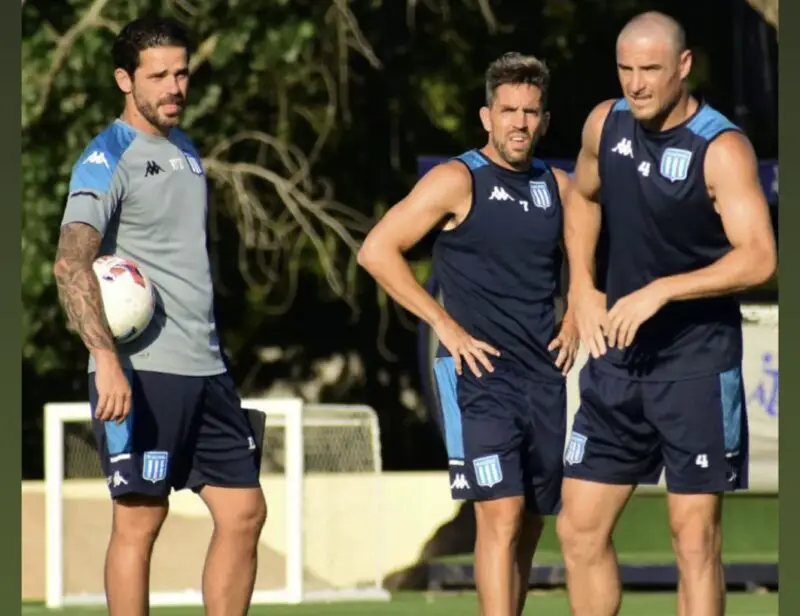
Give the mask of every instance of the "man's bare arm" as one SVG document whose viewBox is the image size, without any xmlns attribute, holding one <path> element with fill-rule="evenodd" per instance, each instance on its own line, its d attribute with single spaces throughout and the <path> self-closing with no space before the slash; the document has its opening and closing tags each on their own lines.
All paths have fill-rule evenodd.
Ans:
<svg viewBox="0 0 800 616">
<path fill-rule="evenodd" d="M 733 294 L 764 283 L 775 273 L 777 265 L 777 251 L 768 206 L 759 180 L 756 156 L 748 139 L 739 132 L 729 132 L 719 136 L 708 148 L 705 163 L 705 176 L 732 250 L 711 265 L 692 272 L 668 277 L 656 281 L 669 302 Z"/>
<path fill-rule="evenodd" d="M 494 370 L 487 354 L 498 356 L 499 351 L 483 341 L 472 338 L 418 282 L 403 254 L 446 218 L 452 217 L 457 224 L 469 211 L 472 193 L 472 181 L 468 170 L 460 162 L 452 161 L 434 168 L 420 180 L 408 196 L 390 209 L 368 235 L 358 255 L 358 261 L 393 299 L 431 326 L 454 360 L 457 375 L 462 373 L 462 360 L 466 363 L 476 377 L 483 376 L 479 364 L 489 371 Z"/>
<path fill-rule="evenodd" d="M 56 281 L 60 303 L 66 315 L 70 327 L 77 331 L 86 347 L 92 354 L 115 353 L 114 339 L 105 322 L 99 285 L 92 268 L 93 262 L 97 255 L 103 236 L 95 229 L 89 225 L 81 223 L 69 223 L 62 227 L 53 271 Z"/>
<path fill-rule="evenodd" d="M 601 209 L 597 201 L 600 188 L 600 181 L 598 163 L 599 144 L 603 125 L 614 101 L 605 101 L 595 107 L 589 115 L 583 127 L 581 149 L 578 155 L 573 179 L 564 204 L 564 229 L 565 243 L 570 271 L 570 288 L 582 289 L 587 287 L 594 288 L 595 257 L 601 225 Z"/>
<path fill-rule="evenodd" d="M 457 215 L 460 206 L 467 209 L 471 195 L 471 180 L 468 170 L 460 163 L 454 161 L 437 166 L 422 178 L 408 195 L 388 211 L 368 235 L 358 254 L 358 263 L 367 270 L 394 300 L 433 327 L 447 317 L 445 310 L 418 282 L 403 254 L 418 242 L 438 224 L 449 216 Z"/>
</svg>

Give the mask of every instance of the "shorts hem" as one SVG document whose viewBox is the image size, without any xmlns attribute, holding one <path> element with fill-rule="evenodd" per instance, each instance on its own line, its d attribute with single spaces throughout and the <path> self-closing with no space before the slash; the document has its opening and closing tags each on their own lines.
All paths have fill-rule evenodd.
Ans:
<svg viewBox="0 0 800 616">
<path fill-rule="evenodd" d="M 715 486 L 709 487 L 689 488 L 681 486 L 677 487 L 673 486 L 666 486 L 665 490 L 668 494 L 683 495 L 689 496 L 694 495 L 700 496 L 703 495 L 719 495 L 745 490 L 748 488 L 735 486 L 727 486 L 721 487 Z"/>
<path fill-rule="evenodd" d="M 483 502 L 494 501 L 506 498 L 512 498 L 525 497 L 525 493 L 521 491 L 519 492 L 513 492 L 487 496 L 467 495 L 459 497 L 451 494 L 453 500 L 457 500 L 471 502 Z"/>
<path fill-rule="evenodd" d="M 252 483 L 233 483 L 211 482 L 198 482 L 200 483 L 185 486 L 184 489 L 189 489 L 193 492 L 198 493 L 205 487 L 209 487 L 229 489 L 248 489 L 263 488 L 259 481 Z"/>
<path fill-rule="evenodd" d="M 603 477 L 587 473 L 569 473 L 565 471 L 563 478 L 566 479 L 572 479 L 595 483 L 607 485 L 630 486 L 635 487 L 643 483 L 643 478 L 623 477 Z"/>
<path fill-rule="evenodd" d="M 159 499 L 168 500 L 170 495 L 171 488 L 166 491 L 161 491 L 157 493 L 155 491 L 151 492 L 142 490 L 133 489 L 123 492 L 115 494 L 108 493 L 112 501 L 116 501 L 127 498 L 136 497 L 143 497 L 151 499 Z"/>
</svg>

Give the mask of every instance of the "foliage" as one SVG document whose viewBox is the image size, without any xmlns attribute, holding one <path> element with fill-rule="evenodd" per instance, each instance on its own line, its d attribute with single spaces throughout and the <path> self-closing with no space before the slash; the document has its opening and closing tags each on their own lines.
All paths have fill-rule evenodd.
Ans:
<svg viewBox="0 0 800 616">
<path fill-rule="evenodd" d="M 415 380 L 412 323 L 356 268 L 354 252 L 376 216 L 405 194 L 415 178 L 418 154 L 455 154 L 484 140 L 476 115 L 482 99 L 482 73 L 490 59 L 511 48 L 545 57 L 555 76 L 550 100 L 554 119 L 540 153 L 544 156 L 574 157 L 584 116 L 598 100 L 618 95 L 612 51 L 619 26 L 636 11 L 673 5 L 645 0 L 208 0 L 28 0 L 23 4 L 22 89 L 23 228 L 22 235 L 23 322 L 26 417 L 33 442 L 39 442 L 37 407 L 46 399 L 84 397 L 83 352 L 77 339 L 65 331 L 50 270 L 71 167 L 84 147 L 121 109 L 121 99 L 113 83 L 109 46 L 123 23 L 149 10 L 170 14 L 184 21 L 198 40 L 185 126 L 204 154 L 211 185 L 210 231 L 223 335 L 240 381 L 257 390 L 284 373 L 296 379 L 309 377 L 313 360 L 337 352 L 355 352 L 367 368 L 359 388 L 340 394 L 381 408 L 382 419 L 406 445 L 385 444 L 390 468 L 394 456 L 407 462 L 414 445 L 398 392 Z M 733 98 L 724 76 L 730 65 L 719 9 L 696 3 L 683 9 L 685 19 L 701 37 L 699 83 L 723 111 Z M 299 348 L 288 366 L 264 368 L 261 350 L 266 347 Z M 427 269 L 425 246 L 413 254 L 420 277 Z"/>
</svg>

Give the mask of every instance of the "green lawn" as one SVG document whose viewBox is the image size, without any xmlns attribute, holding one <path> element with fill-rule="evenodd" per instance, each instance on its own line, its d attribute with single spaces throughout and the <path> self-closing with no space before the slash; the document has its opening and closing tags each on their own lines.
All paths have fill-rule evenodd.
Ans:
<svg viewBox="0 0 800 616">
<path fill-rule="evenodd" d="M 752 563 L 773 563 L 778 561 L 778 500 L 776 496 L 744 494 L 727 498 L 723 508 L 724 560 L 729 563 L 745 562 Z M 628 505 L 619 523 L 614 539 L 622 563 L 636 564 L 647 563 L 659 564 L 673 562 L 670 536 L 667 524 L 666 497 L 661 494 L 635 496 Z M 561 562 L 559 545 L 552 521 L 545 528 L 535 560 L 542 564 L 553 564 Z M 472 558 L 471 553 L 443 558 L 441 562 L 469 562 Z"/>
<path fill-rule="evenodd" d="M 253 607 L 249 616 L 451 616 L 455 615 L 464 616 L 477 614 L 476 596 L 471 593 L 457 594 L 429 594 L 416 593 L 397 595 L 388 603 L 318 604 L 294 607 L 274 606 Z M 667 593 L 629 593 L 625 597 L 621 614 L 633 616 L 672 616 L 675 612 L 675 595 Z M 778 616 L 778 594 L 738 594 L 730 593 L 726 616 Z M 566 595 L 562 592 L 537 593 L 530 594 L 525 615 L 569 616 Z M 57 612 L 50 612 L 37 606 L 25 606 L 22 612 L 23 616 L 44 616 L 48 614 L 62 614 L 66 616 L 94 616 L 104 613 L 102 609 L 74 608 Z M 202 616 L 202 608 L 165 608 L 152 610 L 152 616 Z"/>
<path fill-rule="evenodd" d="M 778 499 L 774 496 L 742 495 L 726 499 L 723 515 L 725 538 L 724 558 L 728 562 L 778 562 Z M 259 606 L 251 609 L 250 616 L 445 616 L 478 614 L 474 593 L 450 594 L 399 593 L 389 602 L 314 604 L 295 607 L 273 606 Z M 623 563 L 651 563 L 656 564 L 673 562 L 666 519 L 666 500 L 663 495 L 639 495 L 632 500 L 621 520 L 615 536 L 615 541 Z M 628 592 L 625 597 L 621 614 L 633 616 L 672 616 L 675 612 L 675 593 L 656 593 Z M 778 594 L 729 593 L 727 616 L 778 616 Z M 560 590 L 531 592 L 525 615 L 569 616 L 565 592 Z M 544 565 L 560 562 L 558 543 L 551 523 L 544 534 L 536 560 Z M 104 608 L 73 608 L 54 612 L 35 605 L 26 605 L 21 613 L 25 616 L 44 616 L 48 614 L 71 616 L 94 616 L 106 613 Z M 203 616 L 202 608 L 165 608 L 152 610 L 153 616 Z M 469 562 L 473 558 L 471 554 L 453 556 L 443 560 Z"/>
</svg>

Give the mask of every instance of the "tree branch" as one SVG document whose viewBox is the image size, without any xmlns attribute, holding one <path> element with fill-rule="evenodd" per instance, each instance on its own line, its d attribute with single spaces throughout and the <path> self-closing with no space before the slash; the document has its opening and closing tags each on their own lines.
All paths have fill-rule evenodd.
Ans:
<svg viewBox="0 0 800 616">
<path fill-rule="evenodd" d="M 33 123 L 39 119 L 46 109 L 54 80 L 78 39 L 87 31 L 94 28 L 106 28 L 115 33 L 119 31 L 119 25 L 100 17 L 109 0 L 94 0 L 89 8 L 78 21 L 65 33 L 59 38 L 52 56 L 49 69 L 42 79 L 40 87 L 41 89 L 38 102 L 31 112 L 27 123 Z"/>
<path fill-rule="evenodd" d="M 240 271 L 249 285 L 272 291 L 276 283 L 284 280 L 288 285 L 288 293 L 273 310 L 284 311 L 291 305 L 301 262 L 300 252 L 310 245 L 314 252 L 327 282 L 332 291 L 355 309 L 355 276 L 345 267 L 336 267 L 342 256 L 339 247 L 344 247 L 349 260 L 353 259 L 363 237 L 371 226 L 369 218 L 355 210 L 332 199 L 328 187 L 323 185 L 322 197 L 314 198 L 315 186 L 311 180 L 308 160 L 298 148 L 261 131 L 245 131 L 217 144 L 204 161 L 209 177 L 228 187 L 232 195 L 229 209 L 237 221 L 241 240 L 239 258 Z M 256 142 L 267 150 L 275 153 L 286 173 L 281 173 L 266 166 L 269 157 L 265 155 L 262 164 L 228 161 L 226 157 L 233 146 L 246 141 Z M 267 282 L 258 284 L 252 276 L 246 255 L 248 250 L 255 250 L 257 264 Z M 266 183 L 267 187 L 257 188 L 253 181 Z M 280 275 L 281 268 L 288 268 L 288 277 Z M 275 213 L 277 202 L 284 208 Z"/>
</svg>

